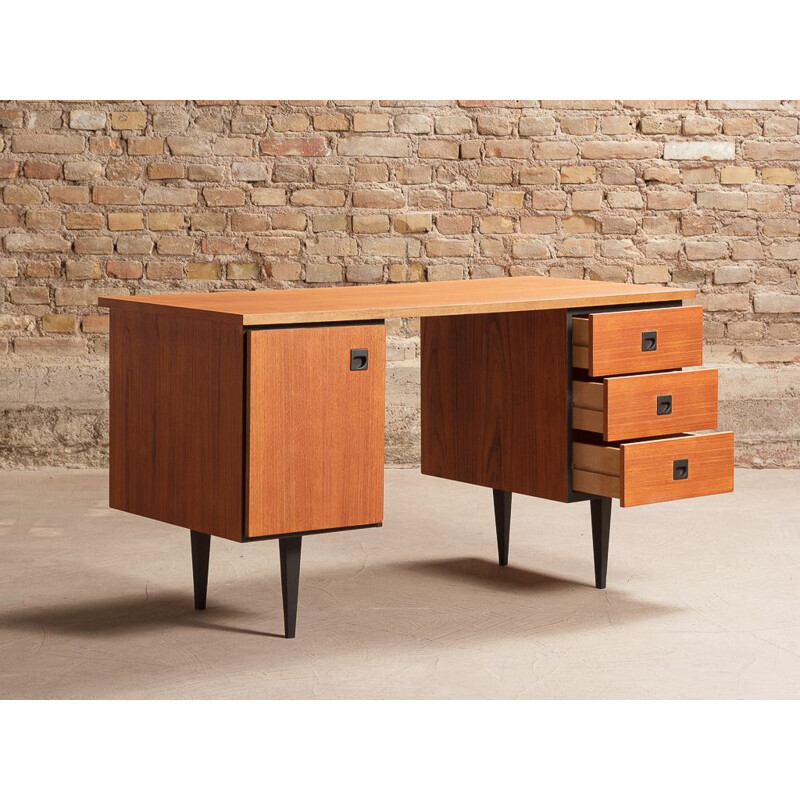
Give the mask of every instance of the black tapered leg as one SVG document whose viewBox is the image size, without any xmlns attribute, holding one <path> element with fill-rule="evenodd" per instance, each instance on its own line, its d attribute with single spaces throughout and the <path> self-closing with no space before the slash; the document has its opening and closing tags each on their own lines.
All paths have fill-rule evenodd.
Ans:
<svg viewBox="0 0 800 800">
<path fill-rule="evenodd" d="M 498 552 L 498 558 L 500 566 L 504 566 L 508 565 L 512 492 L 508 492 L 500 490 L 493 490 L 493 496 Z"/>
<path fill-rule="evenodd" d="M 294 638 L 296 629 L 302 536 L 279 538 L 281 580 L 285 634 L 285 638 Z"/>
<path fill-rule="evenodd" d="M 596 587 L 602 589 L 606 588 L 606 581 L 610 532 L 611 510 L 611 498 L 598 497 L 590 499 L 594 558 L 595 579 Z"/>
<path fill-rule="evenodd" d="M 191 529 L 191 551 L 193 574 L 195 610 L 202 610 L 206 608 L 210 544 L 211 536 Z"/>
</svg>

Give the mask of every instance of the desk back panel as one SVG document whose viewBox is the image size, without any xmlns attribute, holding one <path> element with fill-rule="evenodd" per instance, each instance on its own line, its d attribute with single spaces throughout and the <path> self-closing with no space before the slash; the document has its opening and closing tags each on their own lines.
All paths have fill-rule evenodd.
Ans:
<svg viewBox="0 0 800 800">
<path fill-rule="evenodd" d="M 258 329 L 247 331 L 247 347 L 246 514 L 245 535 L 250 538 L 379 524 L 383 516 L 385 353 L 385 327 L 383 323 Z M 357 361 L 351 364 L 351 352 L 365 350 L 369 353 L 366 369 Z"/>
<path fill-rule="evenodd" d="M 422 318 L 421 335 L 422 473 L 548 499 L 566 501 L 568 496 L 567 370 L 567 312 L 563 309 L 466 316 Z"/>
<path fill-rule="evenodd" d="M 111 311 L 110 394 L 110 506 L 117 509 L 237 541 L 242 538 L 243 424 L 244 353 L 241 327 L 208 319 L 140 313 L 117 308 Z"/>
</svg>

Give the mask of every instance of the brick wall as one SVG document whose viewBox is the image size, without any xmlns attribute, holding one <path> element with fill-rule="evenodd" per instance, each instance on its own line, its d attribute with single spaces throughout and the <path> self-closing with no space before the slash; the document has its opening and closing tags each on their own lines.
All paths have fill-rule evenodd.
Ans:
<svg viewBox="0 0 800 800">
<path fill-rule="evenodd" d="M 696 287 L 706 313 L 707 360 L 722 367 L 723 424 L 737 430 L 740 464 L 799 466 L 800 287 L 798 101 L 516 101 L 134 102 L 0 102 L 0 280 L 0 465 L 103 464 L 107 454 L 106 315 L 96 306 L 97 295 L 458 279 L 535 274 Z M 393 463 L 414 463 L 418 453 L 418 320 L 391 322 L 387 451 Z"/>
</svg>

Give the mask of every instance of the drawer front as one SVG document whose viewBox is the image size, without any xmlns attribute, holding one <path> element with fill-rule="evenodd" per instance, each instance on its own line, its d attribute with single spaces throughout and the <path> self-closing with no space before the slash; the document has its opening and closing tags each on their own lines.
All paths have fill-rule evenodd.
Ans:
<svg viewBox="0 0 800 800">
<path fill-rule="evenodd" d="M 587 369 L 590 376 L 605 376 L 673 369 L 702 364 L 702 308 L 694 307 L 628 311 L 590 314 L 586 318 L 573 317 L 573 366 Z"/>
<path fill-rule="evenodd" d="M 573 381 L 573 428 L 601 433 L 605 441 L 616 441 L 654 436 L 675 434 L 687 431 L 714 429 L 717 425 L 718 371 L 712 369 L 685 372 L 670 372 L 609 378 L 601 382 Z"/>
<path fill-rule="evenodd" d="M 578 443 L 573 444 L 573 488 L 577 491 L 619 498 L 623 507 L 729 492 L 733 490 L 734 437 L 731 431 L 625 443 L 617 447 L 608 447 Z"/>
</svg>

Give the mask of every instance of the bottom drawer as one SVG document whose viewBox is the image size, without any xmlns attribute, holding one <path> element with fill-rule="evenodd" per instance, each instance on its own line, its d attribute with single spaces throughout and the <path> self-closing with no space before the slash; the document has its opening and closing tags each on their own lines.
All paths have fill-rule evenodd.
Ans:
<svg viewBox="0 0 800 800">
<path fill-rule="evenodd" d="M 585 493 L 619 498 L 622 507 L 729 492 L 733 490 L 734 437 L 731 432 L 689 435 L 624 443 L 618 446 L 607 446 L 573 442 L 573 490 Z"/>
</svg>

